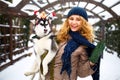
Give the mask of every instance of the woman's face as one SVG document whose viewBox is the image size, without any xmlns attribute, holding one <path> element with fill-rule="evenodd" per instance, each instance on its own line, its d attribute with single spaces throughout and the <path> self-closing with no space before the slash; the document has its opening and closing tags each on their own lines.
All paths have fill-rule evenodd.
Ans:
<svg viewBox="0 0 120 80">
<path fill-rule="evenodd" d="M 68 20 L 68 21 L 71 31 L 75 31 L 73 32 L 78 31 L 81 29 L 81 21 L 82 23 L 80 16 L 78 15 L 73 15 L 69 17 Z"/>
</svg>

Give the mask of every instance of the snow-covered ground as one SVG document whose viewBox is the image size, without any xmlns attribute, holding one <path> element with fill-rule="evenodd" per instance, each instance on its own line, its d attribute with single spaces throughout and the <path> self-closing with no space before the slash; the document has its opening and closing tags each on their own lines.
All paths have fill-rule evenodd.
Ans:
<svg viewBox="0 0 120 80">
<path fill-rule="evenodd" d="M 35 57 L 34 53 L 31 57 L 28 57 L 24 58 L 17 62 L 13 65 L 10 66 L 4 70 L 0 72 L 0 80 L 29 80 L 30 77 L 26 77 L 24 74 L 24 72 L 28 71 L 28 69 L 29 71 L 35 58 Z M 118 58 L 116 53 L 113 54 L 115 55 L 111 54 L 110 54 L 106 52 L 104 52 L 104 57 L 105 58 L 101 59 L 100 74 L 100 80 L 120 80 L 120 59 Z M 89 76 L 85 78 L 78 78 L 78 80 L 92 80 L 91 76 Z M 33 49 L 32 48 L 27 51 L 25 51 L 25 53 L 28 52 L 33 52 Z M 38 80 L 38 74 L 37 74 L 34 80 Z"/>
</svg>

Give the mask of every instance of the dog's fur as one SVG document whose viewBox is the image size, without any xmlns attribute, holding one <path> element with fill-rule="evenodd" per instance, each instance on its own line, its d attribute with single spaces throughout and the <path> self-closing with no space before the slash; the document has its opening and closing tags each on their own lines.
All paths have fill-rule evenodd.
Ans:
<svg viewBox="0 0 120 80">
<path fill-rule="evenodd" d="M 34 43 L 34 51 L 36 55 L 36 60 L 34 62 L 32 70 L 30 72 L 26 72 L 25 75 L 27 76 L 31 75 L 31 80 L 33 80 L 36 73 L 39 72 L 39 80 L 45 80 L 45 77 L 48 72 L 48 64 L 52 61 L 56 54 L 57 48 L 57 44 L 53 36 L 54 36 L 54 32 L 53 34 L 52 29 L 48 20 L 49 19 L 38 19 L 36 23 L 35 24 L 35 29 L 34 27 L 35 34 L 36 35 L 32 37 L 32 39 Z M 47 50 L 48 52 L 44 59 L 42 60 L 41 61 L 41 57 Z M 41 71 L 41 66 L 39 65 L 42 65 L 43 69 L 43 75 Z"/>
</svg>

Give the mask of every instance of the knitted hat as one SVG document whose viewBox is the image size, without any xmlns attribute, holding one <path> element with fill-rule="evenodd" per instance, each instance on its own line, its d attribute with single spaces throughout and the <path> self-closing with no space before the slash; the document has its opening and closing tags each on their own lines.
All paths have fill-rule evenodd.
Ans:
<svg viewBox="0 0 120 80">
<path fill-rule="evenodd" d="M 68 13 L 67 18 L 68 18 L 72 15 L 77 15 L 81 16 L 86 20 L 88 21 L 88 16 L 84 8 L 78 7 L 73 7 Z"/>
</svg>

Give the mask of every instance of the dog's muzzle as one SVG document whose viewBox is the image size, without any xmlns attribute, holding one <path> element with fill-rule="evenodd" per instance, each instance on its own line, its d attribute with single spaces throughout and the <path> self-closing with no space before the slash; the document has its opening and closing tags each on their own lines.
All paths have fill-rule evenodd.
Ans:
<svg viewBox="0 0 120 80">
<path fill-rule="evenodd" d="M 44 33 L 47 33 L 47 29 L 44 29 Z"/>
</svg>

